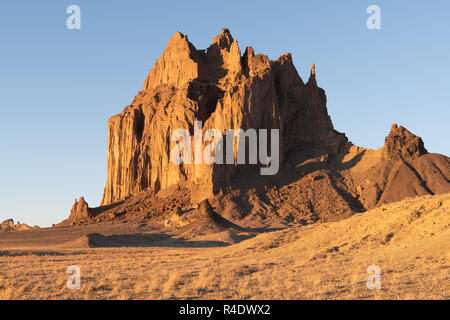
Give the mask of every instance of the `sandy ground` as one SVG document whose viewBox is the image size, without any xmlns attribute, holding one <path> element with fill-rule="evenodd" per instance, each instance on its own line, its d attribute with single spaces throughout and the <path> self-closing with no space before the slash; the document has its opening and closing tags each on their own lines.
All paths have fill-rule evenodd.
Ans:
<svg viewBox="0 0 450 320">
<path fill-rule="evenodd" d="M 120 238 L 116 240 L 116 247 L 104 248 L 89 248 L 89 241 L 82 237 L 75 241 L 71 240 L 82 233 L 123 234 L 139 231 L 140 236 L 155 234 L 156 230 L 144 226 L 116 225 L 54 230 L 53 238 L 59 240 L 60 245 L 48 242 L 33 231 L 0 235 L 0 299 L 450 299 L 450 194 L 403 200 L 338 222 L 323 223 L 263 233 L 229 246 L 200 243 L 173 242 L 163 236 L 143 247 L 120 247 Z M 71 276 L 66 272 L 69 265 L 77 265 L 81 273 L 81 289 L 67 289 L 67 279 Z M 379 288 L 368 289 L 367 281 L 373 274 L 366 272 L 370 265 L 379 266 Z M 216 240 L 227 239 L 229 235 L 222 233 L 216 235 Z"/>
</svg>

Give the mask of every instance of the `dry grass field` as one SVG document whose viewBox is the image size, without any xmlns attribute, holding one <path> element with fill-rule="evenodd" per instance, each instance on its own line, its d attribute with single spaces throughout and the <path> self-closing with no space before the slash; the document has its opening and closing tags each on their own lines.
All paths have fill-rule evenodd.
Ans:
<svg viewBox="0 0 450 320">
<path fill-rule="evenodd" d="M 352 216 L 342 221 L 305 226 L 264 233 L 230 246 L 202 247 L 149 246 L 145 247 L 91 248 L 86 247 L 74 248 L 41 247 L 20 249 L 2 246 L 0 237 L 0 299 L 450 299 L 450 194 L 405 200 Z M 81 271 L 81 290 L 68 290 L 66 283 L 69 276 L 66 272 L 68 265 L 78 265 Z M 369 265 L 378 265 L 381 271 L 381 288 L 369 290 L 365 282 L 371 276 L 366 271 Z"/>
</svg>

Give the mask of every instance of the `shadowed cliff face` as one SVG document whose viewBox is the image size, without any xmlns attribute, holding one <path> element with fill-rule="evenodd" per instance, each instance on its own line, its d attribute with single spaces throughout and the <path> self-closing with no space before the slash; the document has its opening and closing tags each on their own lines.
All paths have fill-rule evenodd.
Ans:
<svg viewBox="0 0 450 320">
<path fill-rule="evenodd" d="M 172 37 L 162 55 L 156 62 L 144 83 L 143 90 L 138 93 L 131 104 L 119 114 L 108 120 L 107 179 L 102 205 L 112 203 L 147 188 L 157 191 L 185 181 L 198 185 L 200 198 L 206 198 L 228 186 L 234 176 L 248 167 L 241 165 L 175 164 L 170 161 L 170 152 L 178 142 L 171 141 L 171 133 L 181 127 L 192 132 L 195 120 L 203 121 L 203 131 L 214 128 L 225 134 L 225 129 L 280 129 L 280 164 L 283 164 L 284 156 L 291 150 L 313 145 L 322 148 L 331 154 L 338 152 L 346 142 L 345 136 L 335 131 L 327 112 L 325 92 L 317 86 L 314 71 L 306 85 L 300 78 L 293 64 L 291 54 L 285 54 L 273 61 L 263 54 L 255 55 L 252 48 L 248 47 L 243 55 L 228 29 L 223 29 L 207 50 L 198 50 L 188 41 L 188 37 L 178 32 Z"/>
</svg>

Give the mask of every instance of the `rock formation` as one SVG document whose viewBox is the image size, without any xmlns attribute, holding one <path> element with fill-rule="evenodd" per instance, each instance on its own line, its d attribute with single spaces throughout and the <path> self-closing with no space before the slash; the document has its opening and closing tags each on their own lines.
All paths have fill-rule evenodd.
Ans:
<svg viewBox="0 0 450 320">
<path fill-rule="evenodd" d="M 374 207 L 412 197 L 450 192 L 450 159 L 444 155 L 428 153 L 421 138 L 401 126 L 393 125 L 383 147 L 373 150 L 355 146 L 341 133 L 335 131 L 327 111 L 325 92 L 317 86 L 315 65 L 312 65 L 309 79 L 305 84 L 296 71 L 290 54 L 284 54 L 274 61 L 261 54 L 254 54 L 252 47 L 247 47 L 243 55 L 228 29 L 223 29 L 206 50 L 197 50 L 182 33 L 177 33 L 171 38 L 161 57 L 157 60 L 133 102 L 120 113 L 108 120 L 107 179 L 101 207 L 91 209 L 82 198 L 74 203 L 68 223 L 73 224 L 123 220 L 139 222 L 149 220 L 173 228 L 192 227 L 189 237 L 210 230 L 223 230 L 217 227 L 225 221 L 242 226 L 259 228 L 339 220 Z M 278 129 L 280 145 L 280 171 L 274 176 L 262 176 L 259 171 L 261 165 L 209 164 L 176 164 L 171 161 L 171 151 L 179 142 L 170 140 L 173 130 L 183 128 L 189 132 L 191 143 L 197 119 L 202 122 L 202 132 L 214 128 L 225 134 L 227 129 Z M 236 141 L 234 141 L 232 159 L 236 162 Z"/>
<path fill-rule="evenodd" d="M 317 86 L 315 70 L 313 65 L 310 78 L 305 84 L 296 71 L 290 54 L 286 53 L 274 61 L 261 54 L 254 54 L 252 47 L 247 47 L 243 55 L 228 29 L 224 29 L 213 40 L 208 49 L 199 51 L 189 42 L 187 36 L 177 33 L 172 37 L 162 55 L 156 62 L 145 81 L 142 89 L 128 107 L 108 121 L 107 180 L 102 205 L 118 201 L 148 188 L 156 192 L 185 181 L 191 182 L 201 187 L 202 193 L 199 198 L 207 198 L 229 185 L 232 178 L 248 167 L 244 166 L 212 164 L 175 164 L 170 161 L 170 152 L 177 143 L 170 140 L 173 130 L 183 128 L 192 132 L 196 119 L 203 122 L 203 131 L 214 128 L 225 134 L 225 129 L 280 129 L 280 162 L 283 163 L 285 155 L 294 149 L 313 145 L 332 155 L 341 150 L 347 141 L 344 135 L 335 131 L 327 112 L 325 92 Z"/>
<path fill-rule="evenodd" d="M 243 231 L 243 228 L 238 226 L 224 218 L 220 215 L 215 212 L 213 207 L 210 205 L 209 201 L 205 199 L 199 204 L 192 222 L 187 225 L 180 230 L 179 238 L 190 239 L 204 235 L 213 234 L 226 231 L 231 232 L 227 235 L 235 236 L 235 232 Z"/>
<path fill-rule="evenodd" d="M 396 159 L 413 160 L 423 155 L 428 153 L 421 138 L 416 136 L 410 132 L 405 128 L 396 124 L 394 124 L 391 129 L 390 134 L 386 137 L 385 141 L 385 145 L 386 151 L 388 155 L 391 159 Z"/>
<path fill-rule="evenodd" d="M 72 224 L 76 224 L 78 222 L 89 220 L 92 216 L 88 205 L 84 198 L 85 197 L 81 197 L 78 202 L 75 198 L 75 202 L 71 210 L 70 217 L 69 215 L 69 220 Z"/>
<path fill-rule="evenodd" d="M 19 222 L 16 223 L 18 224 L 14 224 L 14 220 L 12 219 L 7 219 L 0 224 L 0 232 L 1 232 L 22 231 L 34 229 L 39 229 L 39 227 L 35 226 L 36 227 L 31 227 L 26 224 L 22 224 Z"/>
<path fill-rule="evenodd" d="M 0 231 L 11 231 L 15 230 L 15 227 L 13 219 L 8 219 L 4 221 L 0 224 Z"/>
</svg>

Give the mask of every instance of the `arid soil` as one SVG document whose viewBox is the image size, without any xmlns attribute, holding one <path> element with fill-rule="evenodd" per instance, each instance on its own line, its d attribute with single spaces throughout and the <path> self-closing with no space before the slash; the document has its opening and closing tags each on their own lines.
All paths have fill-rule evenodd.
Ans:
<svg viewBox="0 0 450 320">
<path fill-rule="evenodd" d="M 340 221 L 293 227 L 267 232 L 245 229 L 226 224 L 221 229 L 188 239 L 172 229 L 163 229 L 157 225 L 148 225 L 129 222 L 110 222 L 87 226 L 54 228 L 5 233 L 0 233 L 0 299 L 269 299 L 450 299 L 450 193 L 441 195 L 412 198 L 382 206 Z M 69 276 L 66 272 L 69 265 L 78 265 L 81 271 L 81 290 L 69 290 L 65 284 Z M 379 266 L 381 273 L 381 289 L 368 289 L 366 282 L 371 275 L 366 272 L 370 265 Z M 214 219 L 199 218 L 202 227 L 218 227 Z M 185 231 L 193 230 L 190 226 Z"/>
</svg>

